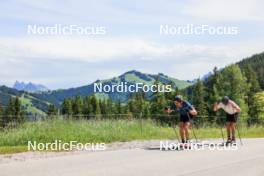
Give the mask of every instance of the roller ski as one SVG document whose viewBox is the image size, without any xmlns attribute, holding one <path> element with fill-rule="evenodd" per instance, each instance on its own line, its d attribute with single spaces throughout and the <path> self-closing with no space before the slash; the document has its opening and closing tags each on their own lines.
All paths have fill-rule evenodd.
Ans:
<svg viewBox="0 0 264 176">
<path fill-rule="evenodd" d="M 225 143 L 226 146 L 233 145 L 237 145 L 236 140 L 234 139 L 228 139 Z"/>
</svg>

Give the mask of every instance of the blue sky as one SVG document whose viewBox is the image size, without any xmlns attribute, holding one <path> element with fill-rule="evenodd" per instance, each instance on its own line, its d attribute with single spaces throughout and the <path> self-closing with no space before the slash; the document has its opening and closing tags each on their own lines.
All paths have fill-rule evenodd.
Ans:
<svg viewBox="0 0 264 176">
<path fill-rule="evenodd" d="M 221 67 L 237 61 L 241 59 L 263 51 L 264 27 L 264 2 L 260 0 L 246 0 L 242 1 L 236 0 L 188 0 L 184 1 L 170 0 L 135 0 L 131 1 L 111 0 L 86 1 L 82 0 L 60 0 L 56 1 L 48 0 L 43 1 L 25 0 L 1 0 L 0 8 L 0 84 L 12 86 L 15 80 L 24 81 L 30 81 L 43 84 L 52 89 L 75 87 L 91 83 L 97 79 L 104 79 L 116 76 L 130 70 L 137 70 L 148 73 L 156 73 L 161 72 L 179 79 L 194 79 L 204 75 L 216 66 Z M 51 36 L 27 35 L 27 25 L 34 25 L 53 26 L 54 24 L 88 26 L 106 26 L 106 35 L 100 36 L 80 36 L 76 35 L 66 36 Z M 166 25 L 175 26 L 191 24 L 198 25 L 223 26 L 234 26 L 238 28 L 238 35 L 168 35 L 170 36 L 160 35 L 160 25 Z"/>
</svg>

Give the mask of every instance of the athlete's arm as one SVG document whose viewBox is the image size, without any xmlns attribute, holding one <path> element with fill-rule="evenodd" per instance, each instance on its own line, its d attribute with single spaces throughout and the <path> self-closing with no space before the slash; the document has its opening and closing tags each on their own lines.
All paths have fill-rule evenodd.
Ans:
<svg viewBox="0 0 264 176">
<path fill-rule="evenodd" d="M 166 113 L 170 114 L 170 113 L 174 111 L 169 107 L 166 107 L 165 110 Z"/>
<path fill-rule="evenodd" d="M 190 114 L 194 116 L 196 116 L 198 114 L 195 108 L 193 106 L 192 110 L 189 111 Z"/>
<path fill-rule="evenodd" d="M 220 103 L 216 102 L 215 104 L 214 102 L 213 111 L 218 111 L 221 107 L 220 108 Z"/>
<path fill-rule="evenodd" d="M 235 102 L 231 101 L 231 103 L 233 107 L 237 113 L 241 112 L 241 109 Z"/>
<path fill-rule="evenodd" d="M 198 114 L 195 108 L 188 102 L 186 102 L 187 106 L 188 112 L 190 115 L 195 116 Z"/>
</svg>

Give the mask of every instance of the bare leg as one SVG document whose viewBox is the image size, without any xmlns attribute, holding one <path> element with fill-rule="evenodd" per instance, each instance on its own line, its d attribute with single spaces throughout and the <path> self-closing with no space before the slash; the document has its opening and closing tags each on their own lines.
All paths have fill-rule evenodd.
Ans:
<svg viewBox="0 0 264 176">
<path fill-rule="evenodd" d="M 189 132 L 190 124 L 191 123 L 188 122 L 184 123 L 184 128 L 186 140 L 187 140 L 191 139 L 189 137 Z"/>
<path fill-rule="evenodd" d="M 232 140 L 235 140 L 235 131 L 236 123 L 232 122 L 231 124 L 230 122 L 232 136 Z"/>
<path fill-rule="evenodd" d="M 180 135 L 182 142 L 185 141 L 184 128 L 184 123 L 182 122 L 180 122 L 179 125 L 180 128 L 179 129 Z"/>
</svg>

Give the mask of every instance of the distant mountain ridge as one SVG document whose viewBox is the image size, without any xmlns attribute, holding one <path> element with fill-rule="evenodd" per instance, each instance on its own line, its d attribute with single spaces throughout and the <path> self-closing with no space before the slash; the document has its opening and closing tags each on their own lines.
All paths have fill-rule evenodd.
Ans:
<svg viewBox="0 0 264 176">
<path fill-rule="evenodd" d="M 14 84 L 13 88 L 20 91 L 22 90 L 28 92 L 34 93 L 41 92 L 45 92 L 50 90 L 46 87 L 44 85 L 31 83 L 32 82 L 27 83 L 16 81 Z"/>
<path fill-rule="evenodd" d="M 120 76 L 109 79 L 102 80 L 98 80 L 94 82 L 98 83 L 102 83 L 102 85 L 110 85 L 117 84 L 121 82 L 126 82 L 129 84 L 127 85 L 138 83 L 143 83 L 147 85 L 151 85 L 158 79 L 161 83 L 165 84 L 169 84 L 169 83 L 173 85 L 173 87 L 177 87 L 180 89 L 182 89 L 192 84 L 186 81 L 179 80 L 168 76 L 161 73 L 157 74 L 148 74 L 140 72 L 135 70 L 131 70 L 131 71 L 126 72 Z M 87 85 L 75 88 L 65 89 L 46 92 L 44 92 L 37 94 L 30 94 L 33 96 L 39 99 L 41 99 L 52 103 L 58 106 L 60 105 L 65 98 L 70 98 L 76 96 L 89 96 L 93 94 L 94 94 L 94 88 L 93 83 L 88 85 Z M 118 101 L 125 102 L 127 101 L 131 93 L 127 92 L 122 93 L 118 92 L 112 92 L 110 93 L 95 93 L 95 94 L 98 98 L 105 99 L 110 98 L 114 101 Z M 151 95 L 150 91 L 148 94 Z"/>
<path fill-rule="evenodd" d="M 7 106 L 9 98 L 17 96 L 21 99 L 23 107 L 25 108 L 28 113 L 39 114 L 47 112 L 48 106 L 51 103 L 59 106 L 65 98 L 71 98 L 78 95 L 81 96 L 89 96 L 94 94 L 93 84 L 88 84 L 80 87 L 50 91 L 44 91 L 48 88 L 39 87 L 35 89 L 31 89 L 25 90 L 26 84 L 21 83 L 17 82 L 16 86 L 14 86 L 16 89 L 4 86 L 0 86 L 0 104 Z M 150 85 L 154 83 L 157 79 L 164 84 L 171 84 L 175 87 L 178 87 L 179 89 L 183 89 L 195 83 L 195 81 L 184 81 L 173 78 L 168 76 L 161 73 L 155 74 L 148 74 L 140 72 L 135 70 L 132 70 L 116 77 L 110 79 L 100 80 L 96 80 L 94 83 L 101 83 L 105 85 L 117 84 L 121 82 L 126 82 L 129 84 L 142 83 Z M 260 85 L 264 90 L 264 53 L 260 53 L 244 59 L 237 63 L 241 67 L 242 71 L 247 64 L 251 65 L 254 70 L 256 71 Z M 118 100 L 125 102 L 129 99 L 129 93 L 119 93 L 116 92 L 112 93 L 94 93 L 97 97 L 102 99 L 106 98 L 110 98 L 115 101 Z M 204 80 L 208 79 L 211 75 L 210 71 L 209 73 L 205 75 L 201 78 Z M 29 87 L 31 87 L 33 83 L 31 83 Z M 35 92 L 31 90 L 39 90 Z"/>
</svg>

